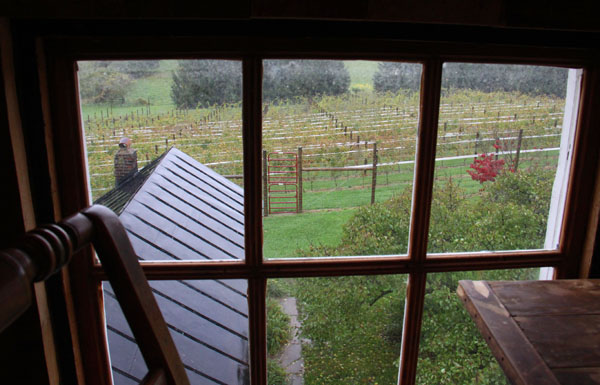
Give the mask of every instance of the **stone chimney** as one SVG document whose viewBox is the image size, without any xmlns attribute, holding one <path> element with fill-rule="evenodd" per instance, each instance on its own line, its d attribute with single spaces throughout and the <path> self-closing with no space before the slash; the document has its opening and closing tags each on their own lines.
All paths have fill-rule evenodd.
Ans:
<svg viewBox="0 0 600 385">
<path fill-rule="evenodd" d="M 123 137 L 119 143 L 119 148 L 114 159 L 114 165 L 115 183 L 118 187 L 124 180 L 138 171 L 137 160 L 137 150 L 131 149 L 131 138 Z"/>
</svg>

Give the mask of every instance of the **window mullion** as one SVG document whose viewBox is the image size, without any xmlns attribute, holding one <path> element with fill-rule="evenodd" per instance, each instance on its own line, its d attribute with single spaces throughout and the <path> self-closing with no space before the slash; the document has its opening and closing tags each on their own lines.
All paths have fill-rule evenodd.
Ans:
<svg viewBox="0 0 600 385">
<path fill-rule="evenodd" d="M 409 257 L 414 263 L 414 270 L 410 273 L 406 300 L 399 377 L 399 383 L 405 385 L 414 383 L 416 376 L 420 334 L 426 282 L 426 274 L 423 269 L 427 248 L 429 220 L 434 174 L 437 129 L 439 110 L 442 66 L 442 62 L 438 60 L 431 60 L 424 63 L 421 88 L 420 114 L 416 158 L 415 175 L 409 247 Z"/>
<path fill-rule="evenodd" d="M 439 111 L 442 66 L 442 62 L 438 60 L 432 60 L 424 63 L 421 87 L 420 114 L 415 163 L 415 174 L 409 246 L 408 252 L 412 261 L 420 263 L 424 261 L 427 249 L 429 218 L 432 195 L 432 190 L 434 177 L 437 130 Z"/>
<path fill-rule="evenodd" d="M 262 64 L 259 58 L 252 56 L 244 59 L 243 64 L 243 138 L 244 182 L 245 262 L 249 269 L 254 270 L 262 265 L 262 214 L 261 163 L 262 159 L 261 104 Z M 249 344 L 250 384 L 266 384 L 266 309 L 265 305 L 266 279 L 260 274 L 248 280 Z"/>
</svg>

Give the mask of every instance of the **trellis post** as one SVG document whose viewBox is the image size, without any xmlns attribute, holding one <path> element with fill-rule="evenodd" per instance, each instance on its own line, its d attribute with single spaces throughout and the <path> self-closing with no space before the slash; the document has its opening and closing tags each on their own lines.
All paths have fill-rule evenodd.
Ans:
<svg viewBox="0 0 600 385">
<path fill-rule="evenodd" d="M 371 204 L 375 204 L 376 181 L 377 175 L 377 142 L 373 143 L 373 154 L 372 175 L 372 180 L 371 199 Z"/>
<path fill-rule="evenodd" d="M 264 217 L 267 217 L 269 212 L 268 201 L 268 183 L 267 177 L 268 179 L 267 172 L 268 174 L 267 155 L 267 151 L 263 149 L 263 213 Z"/>
<path fill-rule="evenodd" d="M 303 209 L 303 172 L 302 174 L 303 164 L 302 157 L 303 151 L 302 146 L 298 147 L 298 160 L 297 167 L 298 189 L 298 198 L 297 213 L 302 213 Z"/>
<path fill-rule="evenodd" d="M 519 130 L 518 139 L 516 153 L 516 155 L 514 165 L 514 171 L 516 172 L 518 168 L 522 141 L 523 129 L 521 129 Z"/>
</svg>

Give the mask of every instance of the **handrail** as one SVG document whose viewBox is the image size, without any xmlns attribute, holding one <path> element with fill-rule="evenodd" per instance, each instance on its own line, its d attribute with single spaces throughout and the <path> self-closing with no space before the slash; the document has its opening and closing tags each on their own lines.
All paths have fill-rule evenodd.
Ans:
<svg viewBox="0 0 600 385">
<path fill-rule="evenodd" d="M 25 234 L 18 246 L 0 251 L 0 332 L 17 319 L 32 304 L 32 284 L 46 279 L 58 271 L 68 263 L 75 252 L 91 243 L 95 249 L 140 349 L 150 372 L 141 383 L 156 384 L 189 385 L 189 381 L 179 355 L 126 232 L 117 215 L 104 206 L 94 205 L 56 224 L 42 226 Z"/>
</svg>

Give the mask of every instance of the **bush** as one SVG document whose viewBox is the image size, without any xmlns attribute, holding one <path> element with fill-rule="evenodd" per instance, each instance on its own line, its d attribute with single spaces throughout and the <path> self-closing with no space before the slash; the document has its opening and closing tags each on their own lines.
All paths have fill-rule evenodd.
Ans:
<svg viewBox="0 0 600 385">
<path fill-rule="evenodd" d="M 153 70 L 158 68 L 160 63 L 158 60 L 145 60 L 143 61 L 83 61 L 78 63 L 79 69 L 79 81 L 81 97 L 85 103 L 95 104 L 100 103 L 108 103 L 123 104 L 129 87 L 133 79 L 137 79 L 151 75 Z"/>
<path fill-rule="evenodd" d="M 417 64 L 407 63 L 379 62 L 378 68 L 373 77 L 374 89 L 378 92 L 390 92 L 395 93 L 402 89 L 413 91 L 418 91 L 420 86 L 421 74 L 421 65 Z"/>
<path fill-rule="evenodd" d="M 517 92 L 533 95 L 553 95 L 563 98 L 566 93 L 566 86 L 568 70 L 563 68 L 525 65 L 477 64 L 468 63 L 445 63 L 443 73 L 442 86 L 446 89 L 471 89 L 486 92 L 502 91 L 509 92 Z M 379 92 L 397 92 L 402 89 L 406 89 L 414 91 L 418 90 L 420 82 L 420 65 L 405 63 L 380 63 L 377 71 L 374 76 L 374 89 Z"/>
<path fill-rule="evenodd" d="M 263 89 L 263 100 L 269 102 L 301 97 L 311 97 L 321 95 L 338 95 L 347 91 L 350 83 L 350 76 L 342 61 L 310 60 L 269 60 L 264 62 Z M 179 108 L 190 108 L 198 106 L 206 107 L 212 105 L 241 101 L 242 79 L 242 73 L 241 62 L 217 60 L 187 60 L 179 62 L 178 67 L 173 76 L 172 99 Z"/>
<path fill-rule="evenodd" d="M 124 103 L 128 85 L 131 83 L 131 78 L 127 75 L 116 70 L 110 66 L 110 62 L 81 62 L 79 65 L 79 76 L 80 94 L 84 103 Z"/>
<path fill-rule="evenodd" d="M 290 99 L 300 97 L 312 97 L 322 95 L 338 95 L 347 92 L 350 84 L 350 76 L 342 61 L 320 60 L 266 60 L 264 64 L 263 95 L 263 100 L 269 102 L 281 99 Z"/>
<path fill-rule="evenodd" d="M 153 74 L 158 68 L 160 64 L 160 60 L 127 60 L 125 61 L 114 61 L 110 62 L 109 66 L 116 71 L 127 75 L 134 79 L 137 79 L 147 77 Z"/>
<path fill-rule="evenodd" d="M 381 276 L 305 279 L 296 281 L 296 294 L 303 317 L 302 335 L 312 341 L 303 350 L 307 383 L 329 384 L 350 383 L 393 383 L 397 372 L 396 364 L 403 328 L 405 275 L 387 275 Z M 428 252 L 450 252 L 541 248 L 544 242 L 553 171 L 535 168 L 499 173 L 495 181 L 484 184 L 477 197 L 470 197 L 451 179 L 435 185 L 431 210 Z M 459 279 L 491 279 L 495 280 L 536 279 L 537 269 L 430 273 L 427 280 L 417 378 L 417 384 L 505 384 L 506 380 L 455 293 Z M 301 256 L 342 255 L 397 254 L 406 252 L 410 219 L 411 190 L 406 189 L 402 194 L 385 202 L 360 208 L 346 224 L 340 245 L 328 248 L 321 247 L 305 250 Z M 397 296 L 387 295 L 399 291 Z"/>
<path fill-rule="evenodd" d="M 391 338 L 395 338 L 397 331 L 387 327 L 396 319 L 394 310 L 404 309 L 406 276 L 398 275 L 386 275 L 384 276 L 353 276 L 329 278 L 307 278 L 295 281 L 300 314 L 304 316 L 302 324 L 302 336 L 311 342 L 302 345 L 302 353 L 305 369 L 304 380 L 306 384 L 332 385 L 343 384 L 391 384 L 396 382 L 398 371 L 398 359 L 399 349 L 397 343 L 387 343 Z"/>
<path fill-rule="evenodd" d="M 288 383 L 287 379 L 287 375 L 284 369 L 275 361 L 271 359 L 267 359 L 267 385 L 287 385 Z"/>
<path fill-rule="evenodd" d="M 283 311 L 283 310 L 277 301 L 270 298 L 268 298 L 266 303 L 267 307 L 267 350 L 269 355 L 273 356 L 279 353 L 289 340 L 291 331 L 290 326 L 290 318 Z"/>
<path fill-rule="evenodd" d="M 214 60 L 183 60 L 178 62 L 178 66 L 176 70 L 173 74 L 173 84 L 171 90 L 171 97 L 178 108 L 185 108 L 206 107 L 217 104 L 231 103 L 240 102 L 242 95 L 242 64 L 238 61 Z"/>
</svg>

